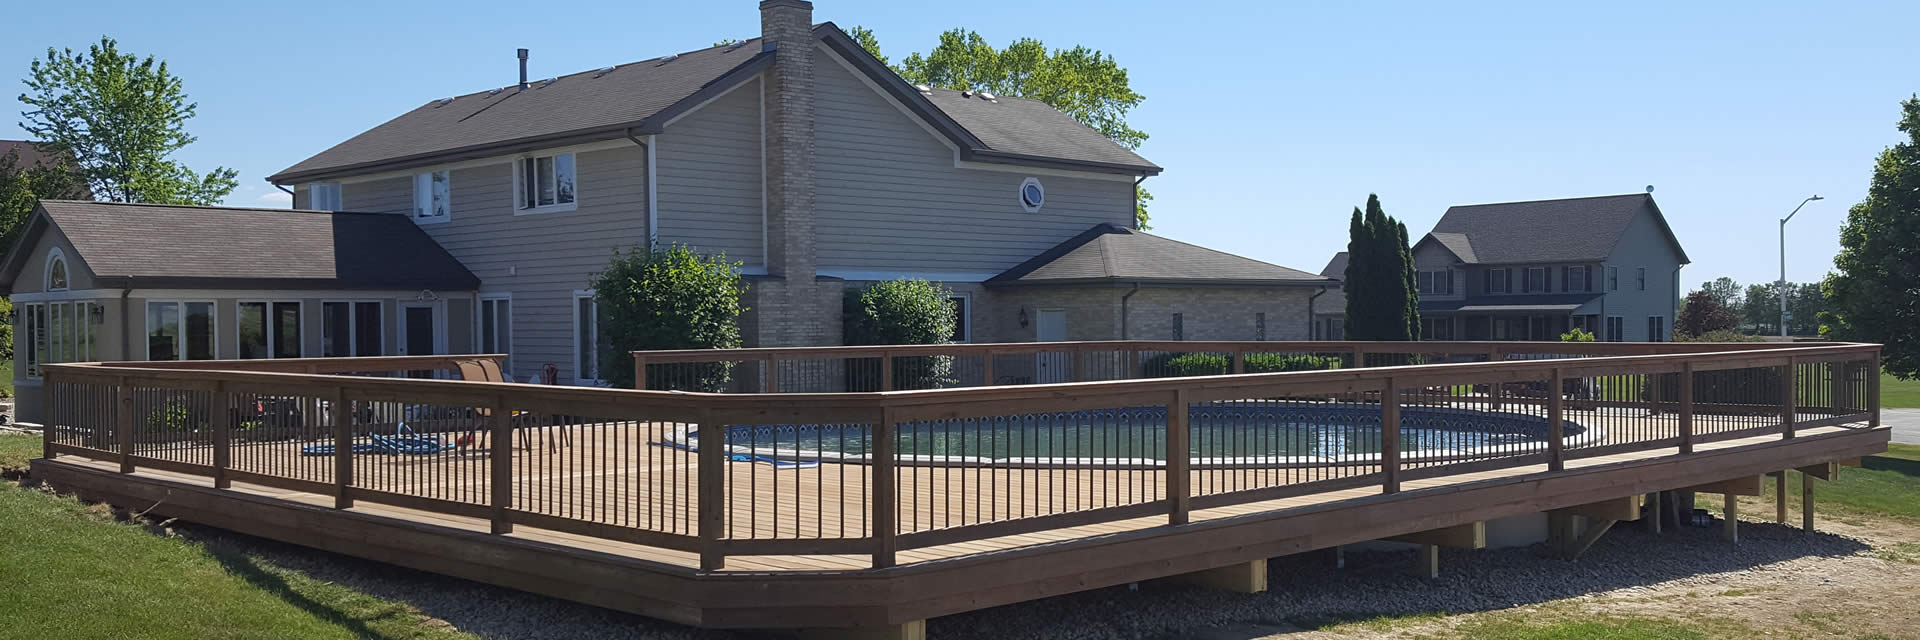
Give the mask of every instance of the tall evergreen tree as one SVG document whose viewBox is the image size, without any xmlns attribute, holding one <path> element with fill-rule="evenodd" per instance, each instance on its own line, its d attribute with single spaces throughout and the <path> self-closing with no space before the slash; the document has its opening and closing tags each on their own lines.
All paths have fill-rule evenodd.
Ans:
<svg viewBox="0 0 1920 640">
<path fill-rule="evenodd" d="M 1852 207 L 1840 235 L 1841 250 L 1835 259 L 1836 271 L 1828 276 L 1823 289 L 1832 306 L 1829 311 L 1820 313 L 1821 333 L 1840 339 L 1883 343 L 1882 361 L 1885 371 L 1903 379 L 1920 379 L 1920 296 L 1914 294 L 1920 287 L 1920 96 L 1902 102 L 1902 115 L 1897 127 L 1906 138 L 1883 151 L 1877 160 L 1866 199 Z"/>
<path fill-rule="evenodd" d="M 1349 258 L 1344 286 L 1348 306 L 1346 322 L 1349 340 L 1403 341 L 1417 340 L 1419 332 L 1417 289 L 1404 225 L 1385 214 L 1376 195 L 1370 195 L 1364 212 L 1356 207 L 1350 222 Z"/>
<path fill-rule="evenodd" d="M 1373 262 L 1371 248 L 1374 243 L 1370 232 L 1364 221 L 1362 209 L 1355 207 L 1350 218 L 1350 238 L 1348 246 L 1348 261 L 1343 278 L 1343 288 L 1347 307 L 1344 321 L 1346 337 L 1350 340 L 1363 340 L 1374 333 L 1373 326 L 1369 323 L 1377 317 L 1377 308 L 1371 304 L 1379 296 L 1369 275 L 1369 269 Z"/>
<path fill-rule="evenodd" d="M 1399 299 L 1404 301 L 1405 340 L 1416 341 L 1422 339 L 1420 323 L 1418 291 L 1416 273 L 1409 244 L 1408 232 L 1403 222 L 1396 221 L 1396 251 L 1402 266 L 1402 290 Z"/>
</svg>

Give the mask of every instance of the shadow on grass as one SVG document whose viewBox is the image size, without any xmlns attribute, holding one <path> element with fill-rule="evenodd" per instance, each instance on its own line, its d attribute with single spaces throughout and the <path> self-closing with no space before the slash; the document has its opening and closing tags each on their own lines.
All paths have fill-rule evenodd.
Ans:
<svg viewBox="0 0 1920 640">
<path fill-rule="evenodd" d="M 1861 468 L 1872 470 L 1890 471 L 1912 477 L 1920 477 L 1920 461 L 1876 456 L 1869 456 L 1861 459 Z"/>
<path fill-rule="evenodd" d="M 1509 549 L 1463 551 L 1443 550 L 1441 577 L 1429 580 L 1406 575 L 1413 560 L 1411 551 L 1348 551 L 1346 569 L 1335 569 L 1330 550 L 1319 550 L 1269 560 L 1269 591 L 1258 594 L 1237 594 L 1167 583 L 1142 583 L 1135 589 L 1115 587 L 951 616 L 931 621 L 929 630 L 942 637 L 1043 638 L 1063 635 L 1240 640 L 1337 627 L 1383 632 L 1406 618 L 1431 619 L 1440 613 L 1461 614 L 1539 605 L 1559 600 L 1713 574 L 1740 572 L 1783 561 L 1813 557 L 1839 558 L 1870 551 L 1871 546 L 1851 538 L 1747 520 L 1741 524 L 1741 542 L 1736 545 L 1720 539 L 1718 527 L 1671 529 L 1657 537 L 1631 522 L 1617 526 L 1576 562 L 1553 555 L 1542 545 Z"/>
<path fill-rule="evenodd" d="M 355 637 L 366 638 L 388 637 L 371 627 L 363 620 L 326 603 L 313 600 L 292 587 L 283 577 L 266 571 L 256 559 L 227 546 L 216 543 L 203 545 L 205 549 L 231 574 L 241 578 L 253 586 L 324 621 L 337 625 L 352 632 Z"/>
</svg>

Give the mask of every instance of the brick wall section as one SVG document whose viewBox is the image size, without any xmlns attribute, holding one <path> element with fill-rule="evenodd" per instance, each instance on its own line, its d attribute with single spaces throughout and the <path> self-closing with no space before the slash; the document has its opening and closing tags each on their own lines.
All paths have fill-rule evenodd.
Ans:
<svg viewBox="0 0 1920 640">
<path fill-rule="evenodd" d="M 769 278 L 755 280 L 748 302 L 757 317 L 747 342 L 759 346 L 804 346 L 840 344 L 840 293 L 842 285 L 839 281 L 816 281 L 814 152 L 815 124 L 814 57 L 811 3 L 802 0 L 764 0 L 759 4 L 764 42 L 776 50 L 766 97 L 766 140 Z"/>
</svg>

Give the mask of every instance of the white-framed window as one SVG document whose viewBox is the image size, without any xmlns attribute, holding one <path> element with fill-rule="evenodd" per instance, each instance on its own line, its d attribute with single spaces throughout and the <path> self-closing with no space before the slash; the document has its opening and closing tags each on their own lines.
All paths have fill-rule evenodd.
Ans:
<svg viewBox="0 0 1920 640">
<path fill-rule="evenodd" d="M 313 210 L 336 211 L 343 209 L 343 198 L 342 185 L 335 183 L 310 183 L 308 187 L 308 199 L 306 209 Z"/>
<path fill-rule="evenodd" d="M 516 161 L 516 210 L 522 212 L 558 211 L 571 210 L 576 206 L 577 194 L 577 177 L 575 155 L 570 153 L 526 157 Z"/>
<path fill-rule="evenodd" d="M 17 319 L 16 348 L 20 349 L 26 378 L 36 379 L 43 377 L 42 365 L 68 362 L 90 362 L 98 360 L 97 345 L 99 327 L 104 317 L 103 308 L 97 303 L 84 301 L 25 302 L 16 306 L 14 315 Z"/>
<path fill-rule="evenodd" d="M 414 187 L 414 210 L 413 217 L 416 222 L 424 224 L 444 222 L 450 220 L 450 171 L 443 169 L 415 174 Z"/>
<path fill-rule="evenodd" d="M 1450 269 L 1428 271 L 1424 270 L 1416 272 L 1417 288 L 1419 293 L 1433 295 L 1447 295 L 1452 293 L 1452 273 Z"/>
<path fill-rule="evenodd" d="M 1647 269 L 1644 267 L 1638 267 L 1636 271 L 1638 290 L 1645 291 L 1647 287 Z"/>
<path fill-rule="evenodd" d="M 385 354 L 384 332 L 385 320 L 382 303 L 378 301 L 322 301 L 322 357 L 377 356 Z"/>
<path fill-rule="evenodd" d="M 189 360 L 210 360 L 218 358 L 215 303 L 211 301 L 179 301 L 151 300 L 147 302 L 145 332 L 147 339 L 147 360 L 156 361 Z"/>
<path fill-rule="evenodd" d="M 604 384 L 600 371 L 600 364 L 604 342 L 600 333 L 600 321 L 597 300 L 593 291 L 580 290 L 574 292 L 574 304 L 573 323 L 575 384 L 589 386 L 600 386 Z"/>
<path fill-rule="evenodd" d="M 1562 292 L 1587 292 L 1591 290 L 1590 267 L 1584 266 L 1568 266 L 1563 269 Z"/>
<path fill-rule="evenodd" d="M 951 341 L 957 343 L 963 343 L 971 341 L 970 304 L 970 295 L 966 293 L 957 293 L 947 299 L 954 318 L 954 325 Z"/>
<path fill-rule="evenodd" d="M 1043 208 L 1045 199 L 1044 186 L 1036 177 L 1027 177 L 1022 181 L 1018 194 L 1019 201 L 1024 211 L 1035 214 Z"/>
<path fill-rule="evenodd" d="M 59 248 L 53 248 L 49 253 L 45 270 L 46 276 L 44 287 L 44 291 L 64 291 L 70 288 L 68 268 L 64 254 Z"/>
<path fill-rule="evenodd" d="M 1666 318 L 1663 316 L 1648 316 L 1648 342 L 1665 342 L 1668 338 L 1666 327 Z"/>
<path fill-rule="evenodd" d="M 1452 328 L 1453 324 L 1451 317 L 1425 317 L 1421 319 L 1422 329 L 1421 340 L 1444 341 L 1453 340 Z"/>
<path fill-rule="evenodd" d="M 296 358 L 304 356 L 303 329 L 301 301 L 243 301 L 238 303 L 236 335 L 238 356 L 243 359 L 282 358 Z"/>
<path fill-rule="evenodd" d="M 1488 269 L 1485 273 L 1485 287 L 1486 293 L 1511 293 L 1512 270 L 1508 268 L 1499 268 L 1497 269 Z"/>
<path fill-rule="evenodd" d="M 509 356 L 502 370 L 512 372 L 512 307 L 510 294 L 482 294 L 478 302 L 479 308 L 476 318 L 476 352 L 483 354 L 505 354 Z"/>
<path fill-rule="evenodd" d="M 1606 319 L 1606 334 L 1603 339 L 1605 342 L 1622 342 L 1625 340 L 1624 333 L 1624 316 L 1608 316 Z"/>
<path fill-rule="evenodd" d="M 1528 267 L 1525 272 L 1525 292 L 1544 292 L 1548 291 L 1548 269 L 1544 267 Z"/>
<path fill-rule="evenodd" d="M 1607 266 L 1606 271 L 1607 291 L 1617 291 L 1619 284 L 1619 275 L 1617 266 Z"/>
</svg>

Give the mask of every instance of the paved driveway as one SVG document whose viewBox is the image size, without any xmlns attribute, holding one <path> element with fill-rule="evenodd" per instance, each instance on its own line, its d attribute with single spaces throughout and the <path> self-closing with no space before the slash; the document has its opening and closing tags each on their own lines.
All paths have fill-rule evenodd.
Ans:
<svg viewBox="0 0 1920 640">
<path fill-rule="evenodd" d="M 1888 409 L 1882 408 L 1882 421 L 1893 429 L 1892 442 L 1920 445 L 1920 409 Z"/>
</svg>

